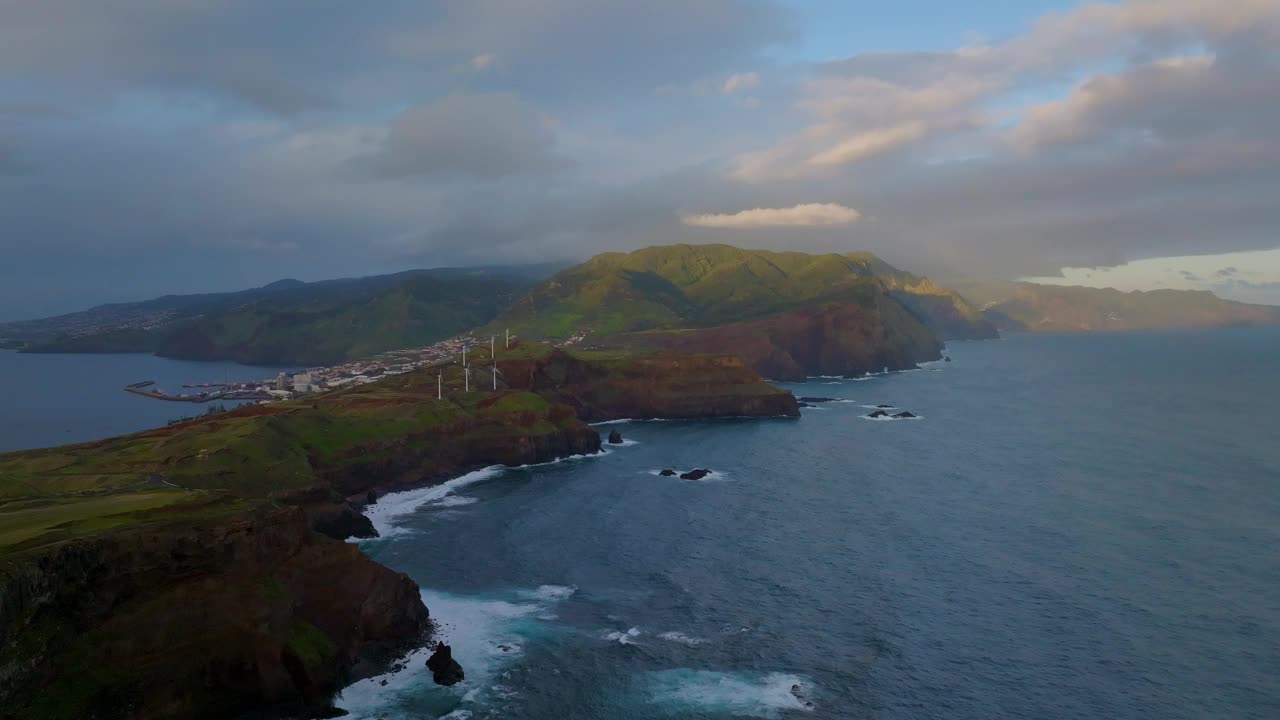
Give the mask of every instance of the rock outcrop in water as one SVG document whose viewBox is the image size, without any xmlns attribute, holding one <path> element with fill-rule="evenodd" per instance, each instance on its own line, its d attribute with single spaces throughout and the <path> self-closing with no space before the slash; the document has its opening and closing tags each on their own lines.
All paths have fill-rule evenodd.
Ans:
<svg viewBox="0 0 1280 720">
<path fill-rule="evenodd" d="M 621 433 L 615 429 L 610 431 L 607 441 L 610 444 L 618 445 L 623 443 L 623 439 Z"/>
<path fill-rule="evenodd" d="M 464 671 L 460 664 L 452 657 L 450 646 L 440 641 L 426 663 L 426 667 L 431 671 L 434 682 L 439 685 L 451 686 L 465 679 Z"/>
<path fill-rule="evenodd" d="M 703 468 L 697 468 L 681 474 L 679 477 L 684 480 L 694 481 L 701 480 L 711 474 L 710 470 Z"/>
</svg>

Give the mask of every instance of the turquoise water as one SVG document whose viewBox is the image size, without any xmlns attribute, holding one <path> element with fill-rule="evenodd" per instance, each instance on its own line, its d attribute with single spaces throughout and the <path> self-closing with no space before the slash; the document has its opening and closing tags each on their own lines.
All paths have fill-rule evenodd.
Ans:
<svg viewBox="0 0 1280 720">
<path fill-rule="evenodd" d="M 605 455 L 533 468 L 480 472 L 441 487 L 384 498 L 374 516 L 387 537 L 362 544 L 370 555 L 415 577 L 468 679 L 450 690 L 432 685 L 418 654 L 406 671 L 358 683 L 339 702 L 358 718 L 948 718 L 1280 718 L 1280 430 L 1274 406 L 1280 384 L 1280 331 L 1234 330 L 1077 336 L 1027 336 L 950 347 L 954 362 L 862 381 L 810 381 L 796 391 L 853 400 L 807 411 L 800 420 L 626 423 L 618 426 L 630 443 Z M 881 402 L 922 414 L 920 420 L 870 421 L 860 417 Z M 713 479 L 694 483 L 653 475 L 661 467 L 717 470 Z"/>
<path fill-rule="evenodd" d="M 170 420 L 200 414 L 206 405 L 155 400 L 123 392 L 124 385 L 150 379 L 169 393 L 182 392 L 182 384 L 258 380 L 274 377 L 279 370 L 219 362 L 180 361 L 139 354 L 80 355 L 76 354 L 28 355 L 0 349 L 0 452 L 91 440 L 163 425 Z"/>
</svg>

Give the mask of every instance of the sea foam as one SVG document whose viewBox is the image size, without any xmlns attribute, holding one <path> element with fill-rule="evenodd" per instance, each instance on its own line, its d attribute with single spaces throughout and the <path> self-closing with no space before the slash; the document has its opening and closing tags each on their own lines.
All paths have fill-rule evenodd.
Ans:
<svg viewBox="0 0 1280 720">
<path fill-rule="evenodd" d="M 520 590 L 503 597 L 479 597 L 425 590 L 420 593 L 437 624 L 437 637 L 451 646 L 453 655 L 464 668 L 467 678 L 453 687 L 436 686 L 423 667 L 431 652 L 430 648 L 417 649 L 401 659 L 404 670 L 362 680 L 343 690 L 337 706 L 350 712 L 353 720 L 380 718 L 395 720 L 421 717 L 425 706 L 436 710 L 430 715 L 463 718 L 472 710 L 483 707 L 493 700 L 509 700 L 512 696 L 512 690 L 501 682 L 505 672 L 523 653 L 524 638 L 537 632 L 545 614 L 577 592 L 575 586 L 544 585 L 532 590 Z"/>
<path fill-rule="evenodd" d="M 707 641 L 701 638 L 693 637 L 677 631 L 670 631 L 661 633 L 656 636 L 661 639 L 686 645 L 691 647 L 695 647 L 706 643 Z"/>
<path fill-rule="evenodd" d="M 641 684 L 647 691 L 649 702 L 666 706 L 672 711 L 688 713 L 722 713 L 743 716 L 773 718 L 783 711 L 809 711 L 814 708 L 806 698 L 811 694 L 811 684 L 800 676 L 783 673 L 726 672 L 678 668 L 669 670 L 647 673 L 641 679 Z M 794 686 L 799 686 L 799 693 L 791 691 Z"/>
<path fill-rule="evenodd" d="M 400 520 L 412 514 L 423 505 L 443 500 L 462 488 L 496 476 L 505 470 L 503 466 L 495 465 L 463 475 L 440 484 L 418 489 L 384 495 L 374 504 L 364 507 L 364 513 L 370 520 L 381 538 L 391 537 L 406 531 L 397 525 Z"/>
<path fill-rule="evenodd" d="M 602 639 L 618 643 L 624 645 L 636 645 L 636 639 L 642 634 L 638 627 L 632 627 L 625 631 L 606 631 L 600 635 Z"/>
</svg>

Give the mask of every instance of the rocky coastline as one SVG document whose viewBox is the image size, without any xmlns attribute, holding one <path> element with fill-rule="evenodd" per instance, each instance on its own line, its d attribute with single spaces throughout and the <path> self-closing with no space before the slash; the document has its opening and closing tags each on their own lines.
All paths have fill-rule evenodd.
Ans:
<svg viewBox="0 0 1280 720">
<path fill-rule="evenodd" d="M 580 357 L 558 350 L 500 362 L 505 388 L 456 400 L 443 414 L 433 396 L 437 378 L 422 372 L 323 397 L 312 405 L 240 409 L 221 417 L 78 446 L 0 455 L 0 474 L 32 472 L 30 483 L 50 482 L 42 467 L 72 457 L 68 467 L 107 467 L 113 472 L 87 478 L 78 493 L 56 499 L 72 506 L 121 491 L 116 472 L 186 492 L 184 503 L 135 515 L 124 527 L 0 549 L 0 718 L 225 718 L 250 713 L 267 717 L 313 717 L 325 714 L 336 691 L 353 679 L 383 670 L 400 653 L 432 641 L 430 617 L 414 581 L 371 560 L 345 538 L 376 535 L 360 508 L 385 493 L 432 485 L 490 465 L 526 465 L 601 451 L 602 437 L 586 423 L 633 417 L 797 416 L 794 396 L 769 385 L 735 357 L 673 354 Z M 189 454 L 190 447 L 220 444 L 217 457 L 205 448 Z M 141 446 L 155 454 L 140 463 Z"/>
</svg>

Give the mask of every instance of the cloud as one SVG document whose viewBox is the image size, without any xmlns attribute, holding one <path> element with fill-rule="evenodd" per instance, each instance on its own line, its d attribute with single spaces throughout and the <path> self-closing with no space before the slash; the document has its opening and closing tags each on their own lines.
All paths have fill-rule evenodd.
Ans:
<svg viewBox="0 0 1280 720">
<path fill-rule="evenodd" d="M 919 140 L 927 134 L 927 128 L 923 122 L 914 122 L 901 125 L 870 130 L 845 139 L 809 158 L 808 164 L 817 167 L 844 165 L 888 152 Z"/>
<path fill-rule="evenodd" d="M 746 73 L 736 73 L 729 76 L 724 82 L 721 87 L 721 94 L 728 95 L 732 94 L 740 90 L 746 90 L 754 88 L 758 86 L 760 81 L 759 75 L 754 72 L 748 72 Z"/>
<path fill-rule="evenodd" d="M 715 239 L 804 250 L 870 249 L 905 267 L 935 274 L 1042 275 L 1067 267 L 1107 267 L 1137 259 L 1275 248 L 1280 233 L 1280 0 L 1124 0 L 1076 3 L 1010 34 L 973 15 L 974 31 L 1000 33 L 1003 39 L 948 48 L 861 51 L 829 61 L 796 60 L 832 51 L 797 30 L 831 20 L 814 7 L 780 0 L 473 0 L 455 3 L 385 0 L 375 14 L 360 6 L 198 0 L 0 2 L 0 255 L 0 310 L 90 285 L 106 266 L 129 293 L 227 287 L 268 280 L 282 257 L 293 275 L 318 277 L 490 260 L 583 257 L 601 249 Z M 840 198 L 877 222 L 859 223 L 855 247 L 847 228 L 801 212 L 815 198 Z M 1168 263 L 1212 279 L 1219 266 L 1255 267 L 1225 258 L 1209 266 Z M 64 291 L 36 289 L 25 276 L 63 277 Z M 913 9 L 893 6 L 884 21 L 909 20 Z M 779 236 L 749 227 L 805 227 Z M 727 212 L 684 215 L 689 207 Z"/>
<path fill-rule="evenodd" d="M 784 208 L 755 208 L 727 214 L 697 214 L 684 216 L 681 221 L 686 225 L 698 227 L 726 229 L 743 229 L 777 227 L 817 227 L 853 224 L 861 218 L 859 211 L 839 204 L 831 203 L 806 203 Z"/>
<path fill-rule="evenodd" d="M 355 163 L 379 177 L 391 178 L 459 176 L 491 180 L 515 174 L 552 169 L 562 162 L 555 152 L 555 121 L 509 93 L 477 95 L 451 95 L 406 111 L 393 120 L 384 140 L 372 154 L 356 159 Z"/>
<path fill-rule="evenodd" d="M 1232 277 L 1238 274 L 1239 272 L 1237 268 L 1229 266 L 1218 270 L 1215 274 L 1216 276 L 1226 278 Z"/>
<path fill-rule="evenodd" d="M 1223 85 L 1222 73 L 1215 72 L 1215 57 L 1210 55 L 1164 57 L 1138 68 L 1119 73 L 1095 76 L 1080 83 L 1064 98 L 1031 106 L 1014 131 L 1014 142 L 1025 150 L 1048 145 L 1096 140 L 1102 134 L 1128 131 L 1165 132 L 1171 123 L 1185 127 L 1189 119 L 1199 115 L 1193 104 L 1223 93 L 1224 88 L 1233 93 L 1241 92 L 1240 86 L 1230 83 Z M 1280 83 L 1272 82 L 1273 89 L 1280 90 Z"/>
</svg>

